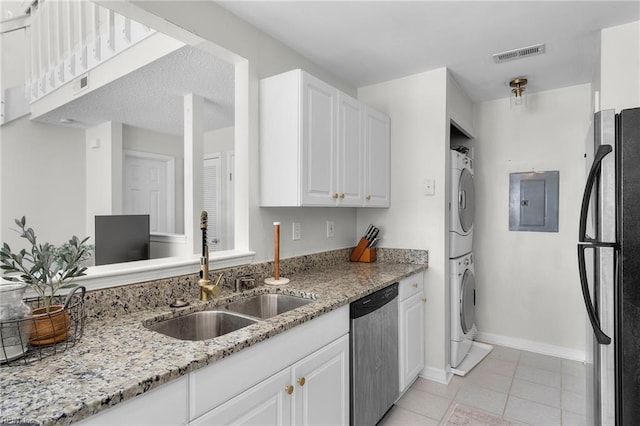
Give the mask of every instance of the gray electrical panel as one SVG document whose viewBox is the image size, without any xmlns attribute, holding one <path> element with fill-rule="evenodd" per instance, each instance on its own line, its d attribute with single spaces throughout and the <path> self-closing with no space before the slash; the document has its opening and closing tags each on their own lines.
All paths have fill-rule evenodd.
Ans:
<svg viewBox="0 0 640 426">
<path fill-rule="evenodd" d="M 510 173 L 509 200 L 509 230 L 518 231 L 558 232 L 559 175 L 559 171 L 548 171 L 544 172 Z"/>
</svg>

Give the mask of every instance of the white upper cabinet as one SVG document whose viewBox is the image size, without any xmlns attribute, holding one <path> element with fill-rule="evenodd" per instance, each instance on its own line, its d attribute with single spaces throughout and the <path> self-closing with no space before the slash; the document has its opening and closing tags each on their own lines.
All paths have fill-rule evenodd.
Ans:
<svg viewBox="0 0 640 426">
<path fill-rule="evenodd" d="M 338 92 L 338 111 L 337 160 L 337 183 L 338 205 L 359 207 L 363 205 L 364 197 L 363 193 L 364 189 L 364 127 L 363 123 L 364 111 L 364 105 L 355 99 Z"/>
<path fill-rule="evenodd" d="M 388 184 L 389 179 L 388 152 L 389 135 L 370 135 L 372 149 L 378 150 L 382 140 L 386 141 L 386 149 L 371 155 L 367 152 L 367 110 L 371 110 L 371 116 L 382 122 L 386 119 L 386 127 L 376 122 L 371 127 L 371 132 L 389 131 L 389 119 L 302 70 L 294 70 L 262 80 L 260 86 L 260 182 L 261 206 L 339 206 L 358 207 L 367 206 L 382 207 L 389 205 Z M 381 163 L 385 164 L 383 172 L 387 174 L 385 179 L 376 174 L 371 191 L 371 201 L 365 201 L 365 192 L 368 173 L 367 164 L 374 164 L 377 168 Z"/>
<path fill-rule="evenodd" d="M 390 121 L 389 117 L 371 108 L 366 107 L 364 116 L 365 128 L 365 149 L 366 155 L 365 168 L 365 207 L 390 207 Z"/>
<path fill-rule="evenodd" d="M 301 141 L 302 171 L 301 204 L 309 206 L 328 206 L 335 205 L 336 147 L 336 122 L 337 90 L 321 81 L 305 73 L 302 73 L 302 103 L 298 110 L 297 116 L 301 123 L 298 140 Z M 294 115 L 289 115 L 289 120 L 295 123 Z M 290 164 L 281 164 L 280 167 L 288 167 Z M 293 145 L 300 145 L 294 141 Z"/>
</svg>

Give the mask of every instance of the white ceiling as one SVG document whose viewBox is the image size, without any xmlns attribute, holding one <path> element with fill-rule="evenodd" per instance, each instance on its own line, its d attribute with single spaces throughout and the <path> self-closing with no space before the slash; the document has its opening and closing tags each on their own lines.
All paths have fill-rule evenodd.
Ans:
<svg viewBox="0 0 640 426">
<path fill-rule="evenodd" d="M 446 66 L 475 102 L 505 97 L 511 93 L 504 83 L 515 77 L 524 76 L 529 78 L 529 91 L 534 92 L 590 82 L 598 63 L 600 29 L 640 20 L 640 1 L 338 1 L 268 1 L 221 1 L 220 5 L 277 39 L 356 87 L 364 86 Z M 498 64 L 493 62 L 492 55 L 499 52 L 539 44 L 546 44 L 546 54 Z"/>
<path fill-rule="evenodd" d="M 62 119 L 72 119 L 70 126 L 84 128 L 108 121 L 113 121 L 169 134 L 182 135 L 184 125 L 183 96 L 192 93 L 205 98 L 204 115 L 205 131 L 232 126 L 234 122 L 234 66 L 221 60 L 202 50 L 189 46 L 185 46 L 109 84 L 84 95 L 38 118 L 38 120 L 53 124 L 60 124 Z"/>
</svg>

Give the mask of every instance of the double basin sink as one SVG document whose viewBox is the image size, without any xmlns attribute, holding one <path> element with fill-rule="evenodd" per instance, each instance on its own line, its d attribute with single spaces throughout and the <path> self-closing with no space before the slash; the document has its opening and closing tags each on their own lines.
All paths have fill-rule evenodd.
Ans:
<svg viewBox="0 0 640 426">
<path fill-rule="evenodd" d="M 199 311 L 182 316 L 158 322 L 147 326 L 147 328 L 171 337 L 183 340 L 203 340 L 218 337 L 256 323 L 261 320 L 267 319 L 313 302 L 313 300 L 295 296 L 280 294 L 261 294 L 244 299 L 210 310 Z"/>
</svg>

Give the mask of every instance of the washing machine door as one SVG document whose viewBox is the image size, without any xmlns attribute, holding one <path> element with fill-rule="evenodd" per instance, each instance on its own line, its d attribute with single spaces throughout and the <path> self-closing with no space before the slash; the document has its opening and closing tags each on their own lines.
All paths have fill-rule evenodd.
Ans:
<svg viewBox="0 0 640 426">
<path fill-rule="evenodd" d="M 462 171 L 459 182 L 458 189 L 458 212 L 460 224 L 464 232 L 468 232 L 472 227 L 474 219 L 474 205 L 475 193 L 473 175 L 465 167 Z"/>
<path fill-rule="evenodd" d="M 467 269 L 463 276 L 461 285 L 460 304 L 460 321 L 462 330 L 466 334 L 470 331 L 474 324 L 475 316 L 475 280 L 474 275 L 471 270 Z"/>
</svg>

